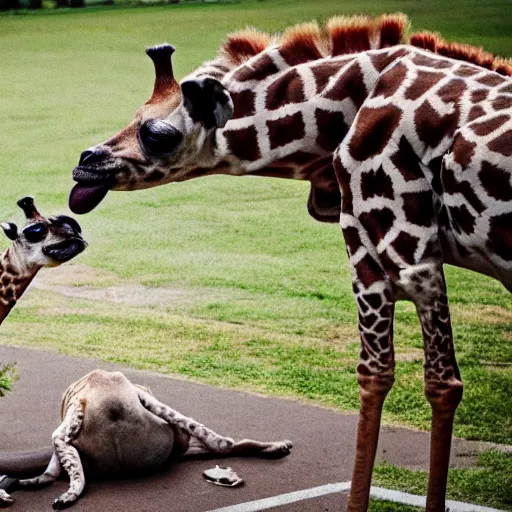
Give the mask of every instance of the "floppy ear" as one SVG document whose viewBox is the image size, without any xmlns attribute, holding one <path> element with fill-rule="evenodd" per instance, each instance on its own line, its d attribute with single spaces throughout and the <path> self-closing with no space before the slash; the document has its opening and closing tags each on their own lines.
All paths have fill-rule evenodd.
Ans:
<svg viewBox="0 0 512 512">
<path fill-rule="evenodd" d="M 1 226 L 6 236 L 11 240 L 15 240 L 18 236 L 18 231 L 17 226 L 13 223 L 9 223 L 3 222 L 2 221 Z"/>
<path fill-rule="evenodd" d="M 181 84 L 184 106 L 187 111 L 194 122 L 199 122 L 204 124 L 206 128 L 222 128 L 231 118 L 233 114 L 233 102 L 228 92 L 222 84 L 216 79 L 208 77 L 187 80 Z"/>
</svg>

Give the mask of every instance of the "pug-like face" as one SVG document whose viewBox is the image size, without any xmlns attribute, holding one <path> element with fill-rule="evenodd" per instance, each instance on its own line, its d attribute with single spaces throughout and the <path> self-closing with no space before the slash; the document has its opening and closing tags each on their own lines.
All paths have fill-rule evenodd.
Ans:
<svg viewBox="0 0 512 512">
<path fill-rule="evenodd" d="M 13 223 L 2 223 L 1 225 L 7 237 L 12 240 L 17 257 L 22 259 L 22 264 L 27 267 L 50 267 L 59 265 L 70 260 L 85 250 L 87 244 L 83 238 L 80 226 L 74 218 L 64 215 L 47 218 L 43 217 L 36 209 L 32 198 L 26 196 L 17 203 L 25 212 L 27 219 L 26 225 L 20 229 Z"/>
</svg>

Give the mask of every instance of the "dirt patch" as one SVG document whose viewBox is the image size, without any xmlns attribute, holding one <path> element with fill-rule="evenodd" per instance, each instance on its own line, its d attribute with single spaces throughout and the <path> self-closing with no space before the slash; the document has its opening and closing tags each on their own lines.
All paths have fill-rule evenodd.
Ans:
<svg viewBox="0 0 512 512">
<path fill-rule="evenodd" d="M 178 305 L 187 306 L 209 302 L 232 300 L 239 300 L 247 297 L 243 294 L 234 290 L 208 289 L 164 288 L 148 287 L 140 285 L 115 285 L 118 276 L 113 272 L 95 268 L 81 264 L 74 265 L 70 264 L 62 267 L 56 272 L 41 272 L 33 282 L 34 287 L 68 297 L 136 306 L 155 307 L 174 307 Z"/>
<path fill-rule="evenodd" d="M 479 305 L 478 307 L 463 305 L 455 305 L 451 307 L 453 313 L 454 321 L 471 322 L 483 322 L 489 324 L 503 324 L 512 323 L 512 310 L 497 306 L 493 306 Z"/>
<path fill-rule="evenodd" d="M 86 285 L 95 285 L 102 286 L 113 283 L 118 277 L 116 273 L 111 271 L 101 269 L 97 269 L 88 265 L 68 263 L 55 270 L 51 269 L 48 271 L 44 269 L 40 272 L 34 280 L 33 285 L 39 288 L 48 289 L 58 286 L 80 287 Z"/>
<path fill-rule="evenodd" d="M 401 349 L 395 353 L 395 360 L 403 362 L 412 362 L 417 361 L 422 362 L 424 357 L 424 352 L 420 349 Z"/>
</svg>

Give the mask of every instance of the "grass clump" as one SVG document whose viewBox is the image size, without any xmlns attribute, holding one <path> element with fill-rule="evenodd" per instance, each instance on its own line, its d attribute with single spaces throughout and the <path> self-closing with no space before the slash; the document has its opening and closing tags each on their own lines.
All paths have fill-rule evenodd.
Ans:
<svg viewBox="0 0 512 512">
<path fill-rule="evenodd" d="M 490 507 L 496 507 L 507 510 L 512 510 L 512 453 L 504 453 L 497 451 L 491 450 L 480 454 L 477 467 L 473 469 L 451 469 L 449 473 L 447 492 L 447 499 L 472 503 Z M 376 466 L 374 470 L 373 485 L 405 491 L 414 494 L 424 495 L 427 487 L 428 473 L 421 471 L 413 471 L 386 464 Z"/>
<path fill-rule="evenodd" d="M 15 365 L 11 364 L 8 364 L 0 367 L 0 397 L 5 396 L 5 393 L 11 391 L 13 382 L 17 379 L 17 377 L 15 369 Z"/>
</svg>

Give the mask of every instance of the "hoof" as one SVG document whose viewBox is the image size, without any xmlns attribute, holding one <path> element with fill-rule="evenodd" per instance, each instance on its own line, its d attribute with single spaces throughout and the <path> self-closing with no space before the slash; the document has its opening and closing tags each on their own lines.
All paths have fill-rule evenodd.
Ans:
<svg viewBox="0 0 512 512">
<path fill-rule="evenodd" d="M 286 441 L 281 441 L 273 443 L 272 447 L 265 449 L 262 453 L 262 455 L 271 458 L 280 458 L 289 455 L 293 444 L 290 440 L 284 440 Z"/>
<path fill-rule="evenodd" d="M 72 499 L 68 497 L 64 498 L 60 497 L 53 502 L 53 509 L 56 510 L 62 510 L 67 508 L 70 507 L 75 504 L 77 500 L 76 498 Z"/>
</svg>

